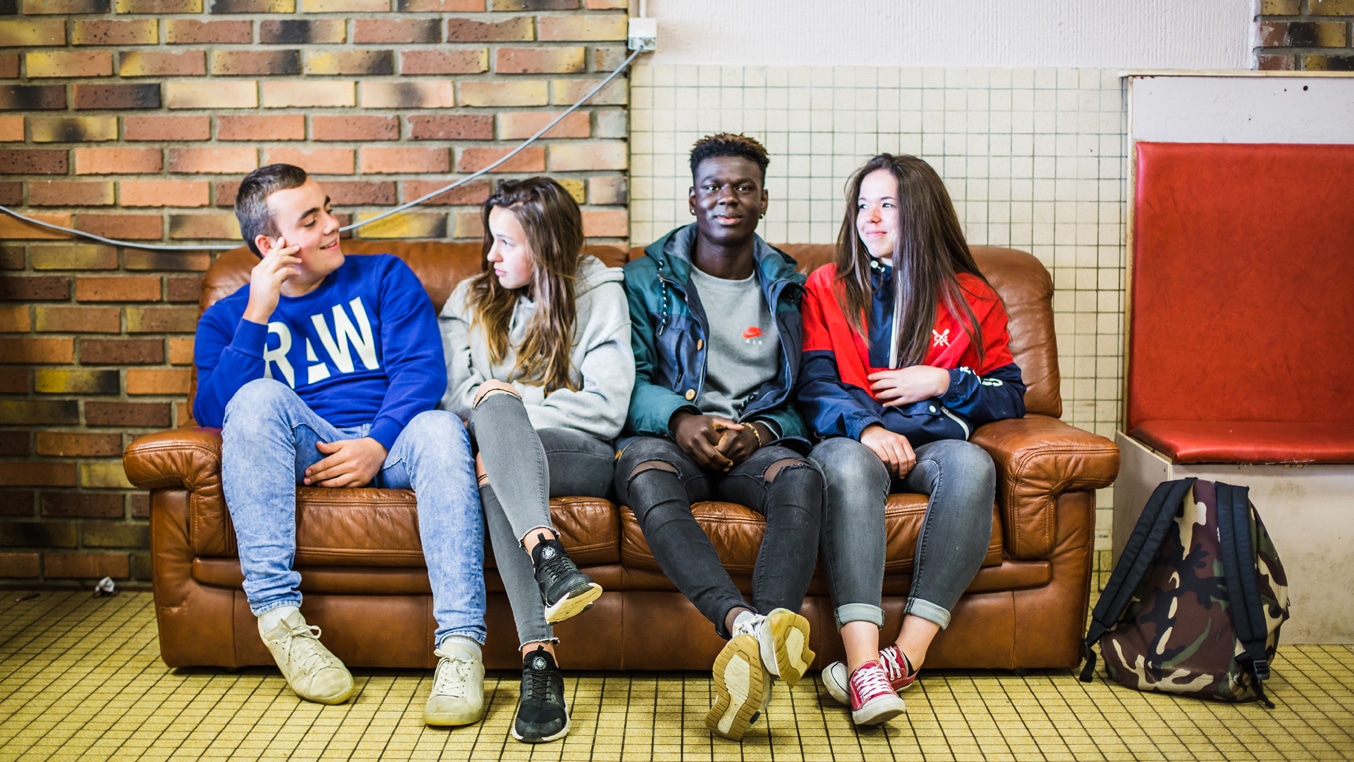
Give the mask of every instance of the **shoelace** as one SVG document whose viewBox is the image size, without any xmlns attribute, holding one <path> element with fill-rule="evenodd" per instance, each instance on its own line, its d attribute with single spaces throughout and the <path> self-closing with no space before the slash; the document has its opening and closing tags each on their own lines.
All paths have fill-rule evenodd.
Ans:
<svg viewBox="0 0 1354 762">
<path fill-rule="evenodd" d="M 445 695 L 463 699 L 467 694 L 467 687 L 470 670 L 470 663 L 467 659 L 453 658 L 445 658 L 439 665 L 435 675 L 435 682 L 432 693 L 436 695 Z"/>
<path fill-rule="evenodd" d="M 565 555 L 557 555 L 542 562 L 537 569 L 538 580 L 543 581 L 547 587 L 552 587 L 561 579 L 574 573 Z"/>
<path fill-rule="evenodd" d="M 879 662 L 890 682 L 896 682 L 909 676 L 914 672 L 904 654 L 895 647 L 890 647 L 880 652 Z"/>
<path fill-rule="evenodd" d="M 302 674 L 310 674 L 321 669 L 332 666 L 333 656 L 319 648 L 319 637 L 322 630 L 317 626 L 303 624 L 289 628 L 289 633 L 292 637 L 288 655 L 296 666 L 296 671 Z"/>
<path fill-rule="evenodd" d="M 529 669 L 524 671 L 523 701 L 549 701 L 551 697 L 550 692 L 551 674 L 550 670 L 541 670 Z"/>
<path fill-rule="evenodd" d="M 892 694 L 893 690 L 887 678 L 882 669 L 870 669 L 864 666 L 857 669 L 856 673 L 851 677 L 851 683 L 857 698 L 862 705 L 870 699 L 881 694 Z"/>
</svg>

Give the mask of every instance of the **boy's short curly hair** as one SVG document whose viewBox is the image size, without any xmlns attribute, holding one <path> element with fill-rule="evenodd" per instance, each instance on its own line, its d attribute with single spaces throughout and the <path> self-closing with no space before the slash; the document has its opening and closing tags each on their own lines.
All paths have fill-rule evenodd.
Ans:
<svg viewBox="0 0 1354 762">
<path fill-rule="evenodd" d="M 690 167 L 694 181 L 699 164 L 708 158 L 729 156 L 746 158 L 756 164 L 760 170 L 764 181 L 769 159 L 766 149 L 757 139 L 743 134 L 719 133 L 698 139 L 690 151 Z"/>
</svg>

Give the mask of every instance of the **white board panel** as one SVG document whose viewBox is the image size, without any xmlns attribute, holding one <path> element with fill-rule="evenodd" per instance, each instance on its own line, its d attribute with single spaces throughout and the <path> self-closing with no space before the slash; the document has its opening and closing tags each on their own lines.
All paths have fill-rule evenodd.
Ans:
<svg viewBox="0 0 1354 762">
<path fill-rule="evenodd" d="M 1132 141 L 1219 143 L 1296 143 L 1342 144 L 1354 142 L 1354 76 L 1310 76 L 1283 74 L 1242 76 L 1230 75 L 1209 76 L 1164 73 L 1130 75 L 1130 134 Z"/>
</svg>

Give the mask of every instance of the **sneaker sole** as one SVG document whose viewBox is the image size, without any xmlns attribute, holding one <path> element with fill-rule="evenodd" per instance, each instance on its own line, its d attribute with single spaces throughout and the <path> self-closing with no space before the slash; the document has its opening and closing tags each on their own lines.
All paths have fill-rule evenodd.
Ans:
<svg viewBox="0 0 1354 762">
<path fill-rule="evenodd" d="M 759 712 L 769 686 L 764 683 L 757 640 L 749 635 L 741 635 L 728 642 L 717 657 L 713 670 L 717 700 L 706 716 L 705 721 L 708 728 L 717 735 L 735 741 L 740 740 Z"/>
<path fill-rule="evenodd" d="M 515 724 L 512 729 L 511 734 L 514 739 L 520 742 L 531 744 L 551 742 L 564 737 L 569 734 L 570 726 L 570 718 L 566 717 L 566 721 L 561 730 L 551 735 L 538 738 L 529 738 L 520 734 Z"/>
<path fill-rule="evenodd" d="M 860 709 L 852 711 L 852 719 L 855 725 L 875 725 L 884 723 L 905 712 L 905 701 L 895 694 L 891 697 L 886 696 L 868 703 Z"/>
<path fill-rule="evenodd" d="M 434 714 L 429 714 L 425 708 L 423 719 L 426 725 L 436 727 L 453 727 L 473 724 L 483 719 L 484 713 L 483 709 L 478 714 L 469 715 L 445 714 L 440 715 Z"/>
<path fill-rule="evenodd" d="M 595 583 L 589 583 L 587 587 L 571 592 L 562 598 L 553 605 L 545 609 L 545 616 L 547 623 L 553 624 L 567 620 L 589 609 L 602 593 L 602 587 Z"/>
<path fill-rule="evenodd" d="M 816 655 L 809 647 L 809 623 L 804 616 L 785 610 L 778 610 L 769 615 L 768 622 L 774 643 L 775 674 L 783 680 L 790 687 L 795 686 L 806 673 Z"/>
<path fill-rule="evenodd" d="M 298 697 L 310 702 L 328 705 L 335 705 L 344 703 L 350 700 L 356 693 L 356 687 L 355 683 L 346 692 L 340 695 L 331 697 L 308 696 L 296 693 Z"/>
</svg>

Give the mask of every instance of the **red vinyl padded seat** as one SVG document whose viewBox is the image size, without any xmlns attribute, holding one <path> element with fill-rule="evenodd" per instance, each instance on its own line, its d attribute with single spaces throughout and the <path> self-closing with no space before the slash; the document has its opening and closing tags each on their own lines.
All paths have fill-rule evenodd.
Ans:
<svg viewBox="0 0 1354 762">
<path fill-rule="evenodd" d="M 1137 146 L 1125 431 L 1180 463 L 1354 463 L 1354 398 L 1347 381 L 1354 373 L 1354 187 L 1354 145 L 1279 145 L 1162 143 L 1139 142 Z"/>
<path fill-rule="evenodd" d="M 1261 464 L 1288 463 L 1354 464 L 1354 425 L 1346 423 L 1295 423 L 1275 422 L 1153 420 L 1143 422 L 1129 433 L 1134 437 L 1180 464 L 1216 463 Z"/>
</svg>

